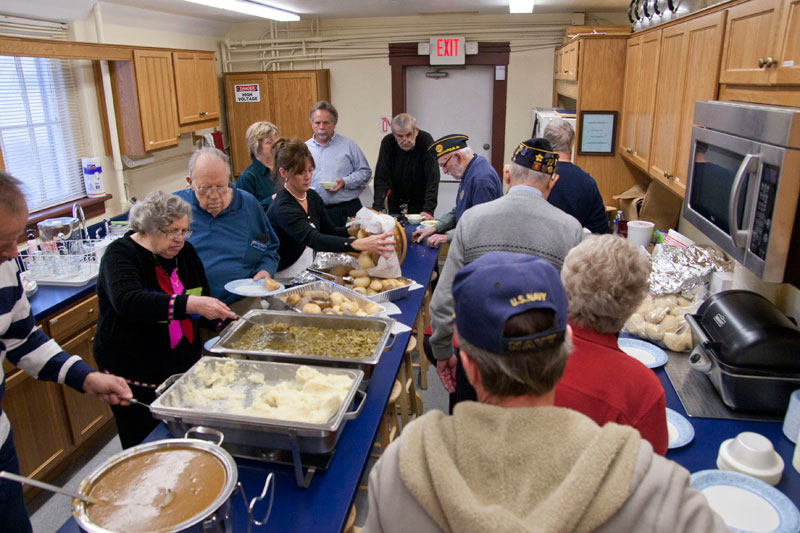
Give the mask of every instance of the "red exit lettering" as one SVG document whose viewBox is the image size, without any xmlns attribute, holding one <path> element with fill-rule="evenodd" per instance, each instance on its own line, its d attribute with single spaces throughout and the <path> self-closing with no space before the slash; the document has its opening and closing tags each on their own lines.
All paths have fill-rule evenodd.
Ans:
<svg viewBox="0 0 800 533">
<path fill-rule="evenodd" d="M 453 57 L 458 56 L 458 39 L 437 39 L 437 57 Z"/>
</svg>

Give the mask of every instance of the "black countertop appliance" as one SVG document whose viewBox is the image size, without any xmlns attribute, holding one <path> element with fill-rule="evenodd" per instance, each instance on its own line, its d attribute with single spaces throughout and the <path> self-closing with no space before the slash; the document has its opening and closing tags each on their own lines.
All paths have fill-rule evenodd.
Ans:
<svg viewBox="0 0 800 533">
<path fill-rule="evenodd" d="M 695 347 L 689 358 L 692 368 L 706 374 L 726 405 L 735 410 L 780 413 L 785 412 L 791 392 L 800 388 L 800 329 L 771 302 L 757 293 L 741 290 L 731 290 L 717 293 L 711 296 L 701 305 L 696 314 L 687 314 L 686 318 L 692 330 Z"/>
</svg>

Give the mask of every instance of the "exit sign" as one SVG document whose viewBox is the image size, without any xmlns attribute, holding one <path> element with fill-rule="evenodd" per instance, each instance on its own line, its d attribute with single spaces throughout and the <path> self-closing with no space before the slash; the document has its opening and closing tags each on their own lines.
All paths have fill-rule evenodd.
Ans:
<svg viewBox="0 0 800 533">
<path fill-rule="evenodd" d="M 465 37 L 441 36 L 443 37 L 430 37 L 430 65 L 465 65 L 465 60 L 466 46 Z"/>
</svg>

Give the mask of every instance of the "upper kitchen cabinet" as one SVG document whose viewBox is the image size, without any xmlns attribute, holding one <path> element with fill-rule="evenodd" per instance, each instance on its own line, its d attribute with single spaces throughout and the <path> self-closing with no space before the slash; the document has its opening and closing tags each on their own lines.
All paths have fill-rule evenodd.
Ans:
<svg viewBox="0 0 800 533">
<path fill-rule="evenodd" d="M 756 85 L 800 84 L 800 6 L 800 0 L 751 0 L 728 9 L 720 84 Z"/>
<path fill-rule="evenodd" d="M 779 62 L 776 66 L 776 84 L 800 84 L 800 0 L 784 0 L 781 17 L 782 22 L 784 26 L 781 36 L 781 53 L 779 57 Z"/>
<path fill-rule="evenodd" d="M 178 138 L 177 108 L 174 85 L 174 76 L 171 52 L 154 50 L 133 50 L 133 62 L 117 61 L 111 63 L 111 76 L 120 141 L 122 152 L 127 155 L 142 155 L 148 151 L 177 146 Z"/>
<path fill-rule="evenodd" d="M 680 197 L 684 197 L 695 102 L 702 100 L 713 100 L 717 98 L 718 77 L 726 13 L 718 11 L 663 30 L 658 75 L 658 84 L 654 115 L 649 174 Z"/>
<path fill-rule="evenodd" d="M 619 148 L 620 154 L 644 172 L 649 172 L 650 149 L 659 66 L 662 30 L 645 33 L 629 39 L 627 47 L 625 77 L 625 87 Z"/>
<path fill-rule="evenodd" d="M 578 80 L 579 49 L 580 41 L 575 41 L 561 48 L 562 55 L 560 65 L 559 79 L 570 80 Z"/>
<path fill-rule="evenodd" d="M 210 120 L 218 121 L 220 114 L 215 59 L 214 52 L 172 52 L 172 57 L 175 74 L 175 84 L 178 114 L 178 121 L 180 125 L 194 124 Z"/>
</svg>

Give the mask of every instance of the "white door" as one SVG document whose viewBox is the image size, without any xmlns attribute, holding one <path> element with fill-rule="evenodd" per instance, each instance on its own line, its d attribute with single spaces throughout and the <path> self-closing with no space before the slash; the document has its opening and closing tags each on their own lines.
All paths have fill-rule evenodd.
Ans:
<svg viewBox="0 0 800 533">
<path fill-rule="evenodd" d="M 431 71 L 433 67 L 406 67 L 406 106 L 408 112 L 417 118 L 418 126 L 432 135 L 434 139 L 453 133 L 462 133 L 469 137 L 468 144 L 476 154 L 480 155 L 491 161 L 491 143 L 494 72 L 494 66 L 477 65 L 443 70 L 449 75 L 444 78 L 426 78 L 425 73 Z M 455 205 L 458 183 L 450 176 L 442 174 L 439 189 L 438 204 L 434 214 L 437 218 L 453 209 Z"/>
</svg>

